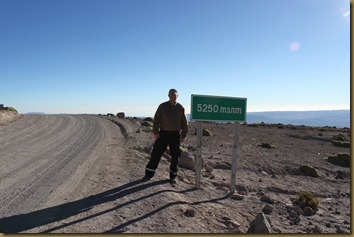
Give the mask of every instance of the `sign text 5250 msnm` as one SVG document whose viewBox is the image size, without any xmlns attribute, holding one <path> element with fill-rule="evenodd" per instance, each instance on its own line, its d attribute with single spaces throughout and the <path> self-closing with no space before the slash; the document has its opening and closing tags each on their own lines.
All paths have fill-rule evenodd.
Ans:
<svg viewBox="0 0 354 237">
<path fill-rule="evenodd" d="M 192 121 L 229 121 L 242 122 L 246 120 L 246 98 L 230 97 L 213 96 L 201 95 L 192 95 L 191 117 Z"/>
<path fill-rule="evenodd" d="M 224 107 L 219 107 L 219 105 L 215 104 L 216 105 L 208 104 L 197 104 L 197 110 L 198 112 L 211 113 L 226 113 L 231 114 L 229 113 L 236 114 L 242 114 L 242 108 L 228 107 L 222 106 Z"/>
</svg>

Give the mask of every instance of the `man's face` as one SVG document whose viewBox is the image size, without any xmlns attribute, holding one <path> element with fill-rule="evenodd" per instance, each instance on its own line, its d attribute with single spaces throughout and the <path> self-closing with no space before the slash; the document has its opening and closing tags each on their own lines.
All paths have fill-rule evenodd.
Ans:
<svg viewBox="0 0 354 237">
<path fill-rule="evenodd" d="M 178 93 L 176 92 L 172 93 L 169 94 L 170 102 L 174 103 L 175 102 L 176 102 L 178 95 Z"/>
</svg>

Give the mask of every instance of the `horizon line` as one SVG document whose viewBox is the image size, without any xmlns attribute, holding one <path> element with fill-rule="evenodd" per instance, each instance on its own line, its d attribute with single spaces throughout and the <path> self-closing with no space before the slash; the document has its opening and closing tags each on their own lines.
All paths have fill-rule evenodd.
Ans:
<svg viewBox="0 0 354 237">
<path fill-rule="evenodd" d="M 313 112 L 332 111 L 350 111 L 350 109 L 324 109 L 320 110 L 279 110 L 261 111 L 249 111 L 245 113 L 265 113 L 284 112 Z M 21 114 L 40 113 L 51 115 L 50 114 L 56 115 L 54 114 L 86 114 L 90 115 L 107 114 L 111 112 L 103 113 L 84 113 L 86 112 L 71 113 L 65 112 L 49 113 L 37 111 L 30 111 L 32 112 L 18 113 Z M 126 117 L 150 117 L 152 116 L 140 115 L 130 115 L 126 113 Z M 191 113 L 186 113 L 186 115 L 189 114 Z"/>
<path fill-rule="evenodd" d="M 350 111 L 350 109 L 314 109 L 310 110 L 276 110 L 260 111 L 249 111 L 245 113 L 256 113 L 260 112 L 258 113 L 265 112 L 312 112 L 329 111 L 348 111 L 346 110 Z"/>
</svg>

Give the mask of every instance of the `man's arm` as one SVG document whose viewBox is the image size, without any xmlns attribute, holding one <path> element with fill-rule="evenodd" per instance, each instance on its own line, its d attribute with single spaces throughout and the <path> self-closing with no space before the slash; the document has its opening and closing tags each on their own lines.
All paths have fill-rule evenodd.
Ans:
<svg viewBox="0 0 354 237">
<path fill-rule="evenodd" d="M 183 113 L 181 121 L 182 125 L 181 139 L 182 138 L 184 140 L 188 132 L 188 123 L 185 112 L 184 107 L 183 109 Z"/>
<path fill-rule="evenodd" d="M 159 135 L 159 130 L 162 116 L 161 105 L 160 105 L 156 111 L 154 116 L 153 125 L 153 132 L 155 139 L 158 139 Z"/>
</svg>

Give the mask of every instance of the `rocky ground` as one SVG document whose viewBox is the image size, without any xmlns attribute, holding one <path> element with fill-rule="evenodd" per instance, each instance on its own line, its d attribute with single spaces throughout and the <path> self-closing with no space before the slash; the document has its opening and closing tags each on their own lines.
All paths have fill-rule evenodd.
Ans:
<svg viewBox="0 0 354 237">
<path fill-rule="evenodd" d="M 141 181 L 154 142 L 149 122 L 136 118 L 123 119 L 101 116 L 116 124 L 105 135 L 109 141 L 97 150 L 99 158 L 94 166 L 87 165 L 87 174 L 72 192 L 67 193 L 65 199 L 35 208 L 29 213 L 7 217 L 2 221 L 7 223 L 12 220 L 26 220 L 31 217 L 41 218 L 52 216 L 57 218 L 46 220 L 47 225 L 41 225 L 35 221 L 28 227 L 22 222 L 24 232 L 35 233 L 47 232 L 61 233 L 270 233 L 351 233 L 351 203 L 350 180 L 351 174 L 349 164 L 350 158 L 340 165 L 330 163 L 326 158 L 346 154 L 350 157 L 350 129 L 346 128 L 297 126 L 277 124 L 240 124 L 239 135 L 235 193 L 230 193 L 233 133 L 233 124 L 203 123 L 206 134 L 202 138 L 202 151 L 203 165 L 200 190 L 195 188 L 195 172 L 191 166 L 196 150 L 196 123 L 190 122 L 187 140 L 181 145 L 184 149 L 181 158 L 180 165 L 184 167 L 179 169 L 176 188 L 168 184 L 169 170 L 169 154 L 164 155 L 153 179 L 147 182 Z M 312 203 L 298 201 L 302 191 L 312 195 Z"/>
<path fill-rule="evenodd" d="M 202 152 L 203 164 L 201 184 L 201 189 L 197 192 L 191 192 L 185 191 L 195 187 L 195 174 L 193 170 L 180 167 L 176 191 L 181 194 L 174 196 L 176 202 L 180 204 L 171 211 L 165 213 L 165 218 L 174 220 L 180 226 L 188 229 L 180 229 L 169 225 L 170 232 L 217 233 L 235 233 L 258 232 L 287 233 L 350 233 L 351 229 L 350 216 L 350 167 L 338 166 L 327 161 L 328 157 L 343 153 L 350 154 L 350 148 L 333 146 L 334 139 L 342 140 L 341 144 L 350 142 L 350 128 L 296 126 L 277 124 L 261 124 L 240 125 L 239 133 L 238 154 L 236 177 L 236 190 L 235 194 L 230 194 L 233 133 L 233 124 L 226 124 L 203 122 L 203 128 L 211 132 L 210 136 L 202 136 Z M 145 122 L 138 119 L 128 119 L 136 125 L 136 131 L 130 134 L 131 143 L 137 157 L 141 157 L 147 163 L 153 142 L 151 132 L 151 127 Z M 189 132 L 186 140 L 182 146 L 188 150 L 188 154 L 182 154 L 182 158 L 195 155 L 196 151 L 196 123 L 190 122 L 189 127 Z M 310 192 L 319 202 L 318 208 L 309 208 L 296 202 L 301 192 Z M 169 155 L 165 155 L 159 166 L 155 180 L 168 176 Z M 255 223 L 255 219 L 265 224 Z M 192 222 L 194 227 L 186 224 Z"/>
</svg>

